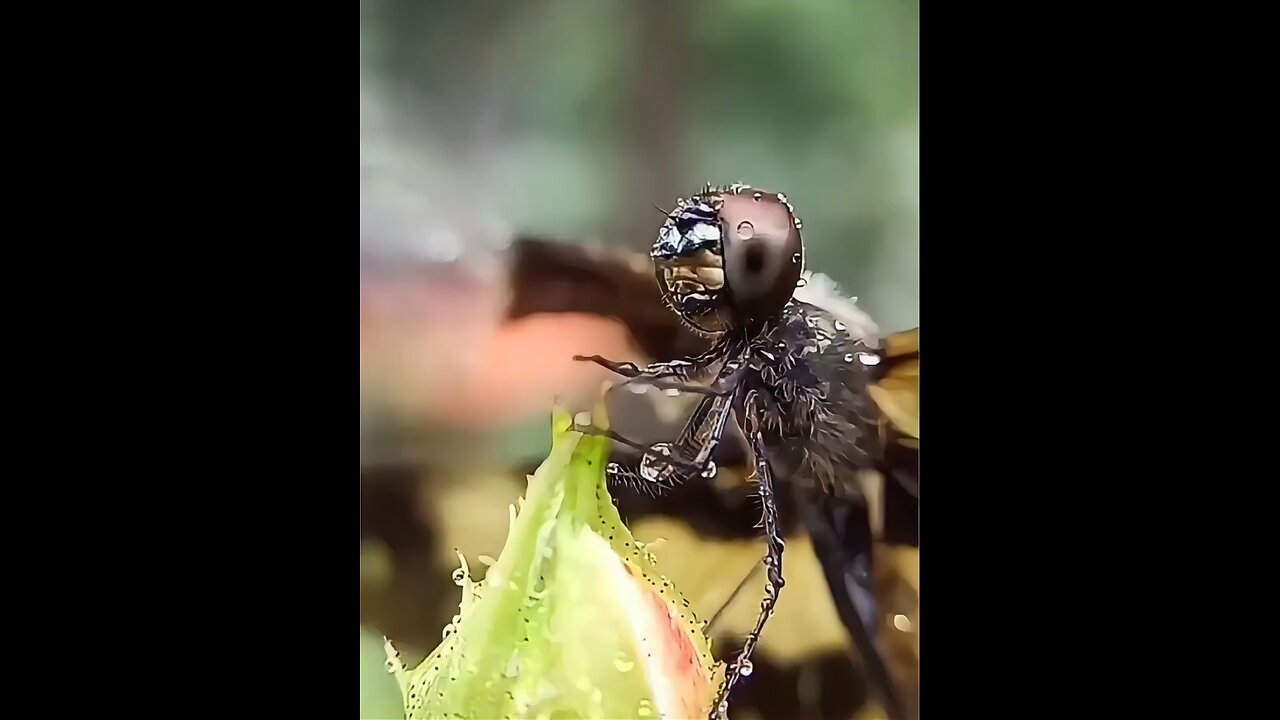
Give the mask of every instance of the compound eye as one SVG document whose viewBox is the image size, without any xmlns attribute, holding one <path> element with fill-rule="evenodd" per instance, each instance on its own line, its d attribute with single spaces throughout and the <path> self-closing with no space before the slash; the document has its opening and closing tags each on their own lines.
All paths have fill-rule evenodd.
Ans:
<svg viewBox="0 0 1280 720">
<path fill-rule="evenodd" d="M 777 312 L 791 297 L 802 270 L 802 245 L 795 219 L 786 203 L 773 193 L 744 193 L 726 196 L 721 218 L 725 236 L 725 279 L 735 307 L 753 317 Z"/>
<path fill-rule="evenodd" d="M 703 332 L 714 333 L 724 330 L 728 322 L 722 295 L 725 285 L 725 275 L 723 267 L 723 228 L 717 213 L 718 197 L 698 197 L 690 201 L 682 201 L 659 231 L 659 236 L 650 253 L 658 283 L 669 305 L 691 326 Z"/>
</svg>

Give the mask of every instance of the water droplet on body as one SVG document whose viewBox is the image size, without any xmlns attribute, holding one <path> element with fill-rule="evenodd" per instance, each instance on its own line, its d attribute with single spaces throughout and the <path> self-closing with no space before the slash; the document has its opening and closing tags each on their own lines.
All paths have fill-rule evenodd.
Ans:
<svg viewBox="0 0 1280 720">
<path fill-rule="evenodd" d="M 743 659 L 739 664 L 739 671 L 742 676 L 750 676 L 753 671 L 753 663 L 748 659 Z"/>
<path fill-rule="evenodd" d="M 664 469 L 668 467 L 665 458 L 670 456 L 670 443 L 659 443 L 654 445 L 645 454 L 640 464 L 639 473 L 643 479 L 652 482 L 657 482 L 661 479 Z"/>
<path fill-rule="evenodd" d="M 860 352 L 858 355 L 858 359 L 865 365 L 871 366 L 878 365 L 880 361 L 880 357 L 875 354 L 867 352 Z"/>
</svg>

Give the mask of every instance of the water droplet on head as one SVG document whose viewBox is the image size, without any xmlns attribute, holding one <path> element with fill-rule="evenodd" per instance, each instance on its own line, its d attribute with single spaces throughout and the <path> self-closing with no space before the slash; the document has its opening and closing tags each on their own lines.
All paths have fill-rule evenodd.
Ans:
<svg viewBox="0 0 1280 720">
<path fill-rule="evenodd" d="M 864 365 L 873 366 L 879 364 L 880 360 L 879 356 L 875 354 L 867 352 L 858 352 L 858 358 Z"/>
</svg>

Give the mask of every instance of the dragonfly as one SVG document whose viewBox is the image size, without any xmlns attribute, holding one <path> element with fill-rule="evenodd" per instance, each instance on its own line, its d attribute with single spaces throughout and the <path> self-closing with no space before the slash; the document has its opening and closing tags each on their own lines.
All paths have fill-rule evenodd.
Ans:
<svg viewBox="0 0 1280 720">
<path fill-rule="evenodd" d="M 649 254 L 663 302 L 691 330 L 710 339 L 710 348 L 694 356 L 641 366 L 593 355 L 573 359 L 598 364 L 625 378 L 619 385 L 635 383 L 701 396 L 679 434 L 670 442 L 640 444 L 610 429 L 585 427 L 580 430 L 604 434 L 631 451 L 627 461 L 608 464 L 609 480 L 655 493 L 716 475 L 714 457 L 732 422 L 744 438 L 762 511 L 766 584 L 757 621 L 726 673 L 709 717 L 725 718 L 730 694 L 741 678 L 753 672 L 750 657 L 784 587 L 784 545 L 778 510 L 780 493 L 794 493 L 842 621 L 864 661 L 871 684 L 890 717 L 901 717 L 901 703 L 875 641 L 878 617 L 872 583 L 872 534 L 863 472 L 874 471 L 882 482 L 895 483 L 918 500 L 918 328 L 879 339 L 864 336 L 838 313 L 796 298 L 804 282 L 803 225 L 785 194 L 737 184 L 707 187 L 668 210 Z"/>
</svg>

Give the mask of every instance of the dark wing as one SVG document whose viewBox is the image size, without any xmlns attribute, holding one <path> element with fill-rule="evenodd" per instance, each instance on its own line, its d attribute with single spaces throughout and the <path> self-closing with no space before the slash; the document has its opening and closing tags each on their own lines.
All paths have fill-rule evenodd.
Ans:
<svg viewBox="0 0 1280 720">
<path fill-rule="evenodd" d="M 882 540 L 892 544 L 918 546 L 919 440 L 919 332 L 917 328 L 890 336 L 878 351 L 881 358 L 869 391 L 881 413 L 881 445 L 883 454 L 882 473 L 893 480 L 884 486 Z"/>
</svg>

